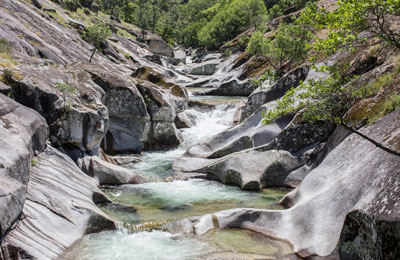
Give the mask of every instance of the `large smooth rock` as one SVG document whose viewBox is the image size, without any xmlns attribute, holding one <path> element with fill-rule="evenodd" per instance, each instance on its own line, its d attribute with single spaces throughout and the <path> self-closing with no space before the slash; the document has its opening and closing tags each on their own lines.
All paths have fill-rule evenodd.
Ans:
<svg viewBox="0 0 400 260">
<path fill-rule="evenodd" d="M 163 39 L 162 41 L 161 37 L 152 37 L 152 38 L 148 40 L 149 50 L 155 54 L 161 55 L 169 57 L 173 57 L 174 53 L 173 54 L 173 50 Z"/>
<path fill-rule="evenodd" d="M 198 172 L 210 173 L 216 176 L 219 180 L 225 184 L 230 184 L 237 185 L 245 190 L 258 190 L 264 187 L 270 187 L 283 186 L 283 182 L 291 171 L 295 170 L 303 164 L 297 157 L 292 156 L 289 152 L 272 150 L 273 151 L 259 152 L 254 150 L 250 150 L 233 154 L 223 158 L 205 167 L 198 170 Z"/>
<path fill-rule="evenodd" d="M 335 250 L 339 243 L 339 253 L 343 259 L 398 259 L 399 253 L 398 247 L 394 246 L 400 243 L 398 232 L 398 224 L 400 220 L 400 158 L 384 151 L 356 134 L 352 134 L 329 153 L 319 166 L 312 170 L 302 182 L 299 187 L 283 198 L 282 203 L 290 208 L 283 210 L 234 209 L 219 212 L 212 216 L 213 227 L 228 228 L 247 228 L 271 236 L 286 240 L 292 243 L 295 251 L 299 257 L 335 259 Z M 399 109 L 368 127 L 360 131 L 377 141 L 398 151 L 400 146 L 400 111 Z M 210 225 L 203 224 L 208 216 L 201 218 L 191 219 L 192 226 L 185 224 L 186 230 L 199 230 L 202 234 L 210 229 Z"/>
<path fill-rule="evenodd" d="M 178 48 L 174 50 L 174 58 L 178 60 L 180 61 L 178 62 L 181 62 L 186 63 L 186 59 L 187 55 L 186 55 L 185 51 L 179 48 Z"/>
<path fill-rule="evenodd" d="M 207 61 L 209 62 L 202 63 L 198 65 L 197 65 L 191 69 L 190 74 L 195 75 L 212 75 L 216 72 L 218 64 L 220 63 L 218 63 L 214 61 Z"/>
<path fill-rule="evenodd" d="M 69 73 L 66 73 L 50 66 L 30 65 L 28 64 L 19 66 L 20 71 L 26 75 L 23 79 L 15 79 L 13 82 L 12 94 L 18 102 L 39 112 L 46 120 L 50 127 L 51 133 L 54 143 L 60 146 L 71 146 L 83 153 L 84 152 L 89 154 L 96 153 L 100 146 L 103 137 L 108 129 L 108 109 L 101 102 L 102 91 L 91 79 L 88 73 L 82 72 L 83 66 L 77 65 L 71 67 Z M 64 93 L 55 87 L 60 83 L 67 84 L 74 89 L 74 93 Z M 74 75 L 80 80 L 70 80 L 70 74 Z"/>
<path fill-rule="evenodd" d="M 234 78 L 220 84 L 218 84 L 217 88 L 211 90 L 205 91 L 199 93 L 197 94 L 206 95 L 227 96 L 249 96 L 255 89 L 256 91 L 257 86 L 251 83 L 250 80 L 241 80 Z"/>
<path fill-rule="evenodd" d="M 255 91 L 250 95 L 241 115 L 241 121 L 243 121 L 256 111 L 260 107 L 265 104 L 271 101 L 276 100 L 282 97 L 290 88 L 294 88 L 298 87 L 301 82 L 305 80 L 308 74 L 309 70 L 308 66 L 304 65 L 292 71 L 285 75 L 280 79 L 274 85 L 264 88 L 260 88 Z"/>
<path fill-rule="evenodd" d="M 102 87 L 105 92 L 103 99 L 103 103 L 108 109 L 110 121 L 109 126 L 109 130 L 103 142 L 103 148 L 106 152 L 113 153 L 140 153 L 143 147 L 143 143 L 147 141 L 147 138 L 151 129 L 151 118 L 147 110 L 146 104 L 144 99 L 134 83 L 122 77 L 115 74 L 108 73 L 97 68 L 91 68 L 92 78 L 98 85 Z"/>
<path fill-rule="evenodd" d="M 32 168 L 30 179 L 28 184 L 26 201 L 23 210 L 23 217 L 12 231 L 8 234 L 3 242 L 2 248 L 16 248 L 25 255 L 29 255 L 33 259 L 47 260 L 55 259 L 65 252 L 71 245 L 86 234 L 115 228 L 115 224 L 94 204 L 93 199 L 97 202 L 107 202 L 107 198 L 97 187 L 96 181 L 82 172 L 69 157 L 50 147 L 49 147 L 35 159 L 36 163 Z"/>
<path fill-rule="evenodd" d="M 79 164 L 77 165 L 81 166 L 82 170 L 90 176 L 94 178 L 98 181 L 100 185 L 112 185 L 133 184 L 137 184 L 145 182 L 143 178 L 132 171 L 122 167 L 105 161 L 96 156 L 82 158 Z"/>
<path fill-rule="evenodd" d="M 26 186 L 30 177 L 31 158 L 45 149 L 49 131 L 45 120 L 36 112 L 19 104 L 0 93 L 0 191 L 0 237 L 2 237 L 10 228 L 20 215 L 26 198 Z"/>
<path fill-rule="evenodd" d="M 178 113 L 176 117 L 174 122 L 176 126 L 178 129 L 185 128 L 189 128 L 193 126 L 193 124 L 189 117 L 185 111 L 184 112 Z"/>
<path fill-rule="evenodd" d="M 174 72 L 153 66 L 142 66 L 135 70 L 132 76 L 139 80 L 135 81 L 137 85 L 144 85 L 145 88 L 154 88 L 156 92 L 160 92 L 155 95 L 160 97 L 154 97 L 157 99 L 164 99 L 163 103 L 167 103 L 174 108 L 174 112 L 177 113 L 184 111 L 188 106 L 188 93 L 186 89 L 176 82 L 170 78 L 177 76 Z M 150 92 L 154 93 L 153 91 Z"/>
<path fill-rule="evenodd" d="M 174 123 L 176 116 L 176 112 L 180 110 L 180 98 L 174 98 L 169 91 L 167 91 L 162 87 L 156 85 L 150 82 L 142 81 L 137 81 L 136 85 L 144 97 L 145 102 L 151 118 L 151 129 L 148 140 L 146 141 L 146 145 L 153 149 L 168 147 L 177 147 L 183 140 L 181 135 Z"/>
</svg>

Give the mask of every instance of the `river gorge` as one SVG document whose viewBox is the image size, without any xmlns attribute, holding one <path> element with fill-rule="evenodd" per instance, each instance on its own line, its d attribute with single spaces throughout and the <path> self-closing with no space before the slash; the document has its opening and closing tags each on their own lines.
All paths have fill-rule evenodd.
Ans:
<svg viewBox="0 0 400 260">
<path fill-rule="evenodd" d="M 372 37 L 365 46 L 312 58 L 307 55 L 300 60 L 284 63 L 279 75 L 266 79 L 273 61 L 271 57 L 253 55 L 248 46 L 250 37 L 260 35 L 260 41 L 275 41 L 282 30 L 281 24 L 298 17 L 300 10 L 286 9 L 286 13 L 266 22 L 263 33 L 251 27 L 217 48 L 187 47 L 167 42 L 158 35 L 103 12 L 95 0 L 0 0 L 0 260 L 190 260 L 194 259 L 227 260 L 283 259 L 292 260 L 400 260 L 400 156 L 400 53 L 396 46 L 384 44 Z M 346 111 L 338 110 L 349 125 L 327 118 L 310 118 L 309 108 L 320 108 L 321 103 L 305 102 L 306 98 L 316 98 L 306 91 L 316 84 L 323 91 L 337 86 L 351 98 Z M 352 82 L 334 82 L 332 71 L 324 70 L 327 66 L 345 69 Z M 316 1 L 316 7 L 334 11 L 337 0 Z M 97 32 L 107 32 L 99 43 L 89 35 Z M 278 110 L 286 110 L 271 120 L 265 119 Z M 293 110 L 289 104 L 303 104 Z M 336 97 L 324 92 L 323 98 Z M 323 107 L 336 106 L 339 100 Z"/>
<path fill-rule="evenodd" d="M 100 208 L 117 221 L 121 222 L 118 230 L 89 235 L 82 240 L 64 259 L 145 259 L 206 259 L 238 257 L 245 259 L 261 258 L 276 259 L 285 259 L 285 255 L 291 253 L 291 248 L 289 244 L 249 231 L 241 231 L 236 229 L 211 232 L 199 237 L 177 237 L 166 231 L 161 231 L 161 225 L 177 220 L 211 213 L 222 210 L 238 207 L 268 209 L 280 209 L 278 202 L 287 193 L 287 189 L 265 189 L 260 192 L 241 191 L 238 187 L 226 186 L 215 181 L 203 179 L 175 180 L 185 176 L 177 176 L 172 167 L 173 161 L 183 155 L 187 148 L 198 143 L 203 142 L 214 135 L 222 132 L 232 126 L 235 109 L 226 105 L 217 105 L 213 110 L 206 112 L 198 111 L 194 109 L 187 111 L 192 115 L 194 123 L 192 127 L 183 129 L 182 133 L 185 141 L 175 150 L 145 153 L 141 158 L 141 162 L 131 166 L 133 170 L 152 182 L 141 184 L 115 186 L 106 186 L 102 189 L 115 203 Z M 206 97 L 214 102 L 224 104 L 224 97 Z"/>
</svg>

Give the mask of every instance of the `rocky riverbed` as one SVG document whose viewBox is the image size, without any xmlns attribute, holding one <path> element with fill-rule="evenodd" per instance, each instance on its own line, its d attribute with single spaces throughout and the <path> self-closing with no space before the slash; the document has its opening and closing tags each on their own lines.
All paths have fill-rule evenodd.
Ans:
<svg viewBox="0 0 400 260">
<path fill-rule="evenodd" d="M 0 53 L 0 212 L 1 260 L 46 259 L 334 259 L 363 259 L 400 260 L 399 242 L 400 196 L 400 159 L 358 135 L 327 122 L 311 122 L 304 120 L 302 111 L 282 117 L 269 124 L 262 123 L 263 114 L 274 107 L 288 89 L 298 87 L 301 83 L 326 78 L 328 74 L 317 70 L 325 65 L 350 63 L 349 72 L 357 76 L 355 83 L 361 88 L 391 74 L 392 80 L 381 88 L 375 96 L 357 101 L 346 116 L 361 133 L 395 151 L 400 147 L 400 109 L 384 112 L 388 96 L 398 95 L 399 69 L 397 49 L 385 46 L 378 51 L 362 48 L 355 53 L 340 52 L 313 64 L 308 61 L 288 69 L 278 81 L 255 84 L 251 79 L 263 75 L 267 68 L 266 62 L 250 55 L 234 41 L 220 49 L 232 48 L 233 53 L 227 56 L 217 51 L 209 52 L 203 48 L 186 50 L 179 46 L 171 47 L 158 36 L 132 25 L 114 20 L 92 7 L 93 1 L 85 0 L 77 10 L 61 1 L 40 0 L 30 1 L 1 0 L 0 5 L 0 37 L 10 43 L 9 51 Z M 111 29 L 114 35 L 103 42 L 104 48 L 88 63 L 93 47 L 81 37 L 87 28 L 100 21 Z"/>
</svg>

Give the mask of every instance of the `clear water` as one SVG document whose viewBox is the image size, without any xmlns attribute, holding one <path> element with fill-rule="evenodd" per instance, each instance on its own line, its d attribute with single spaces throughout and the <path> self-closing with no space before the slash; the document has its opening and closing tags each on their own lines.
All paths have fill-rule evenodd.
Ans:
<svg viewBox="0 0 400 260">
<path fill-rule="evenodd" d="M 270 259 L 289 260 L 292 249 L 287 243 L 271 239 L 259 234 L 249 231 L 232 229 L 230 230 L 216 230 L 196 238 L 181 238 L 175 237 L 169 233 L 161 231 L 143 232 L 129 234 L 122 231 L 112 232 L 104 232 L 86 237 L 78 254 L 72 254 L 66 259 L 83 260 L 189 260 L 212 259 L 235 259 L 239 260 L 254 259 Z"/>
<path fill-rule="evenodd" d="M 232 208 L 244 207 L 245 208 L 260 208 L 264 209 L 271 208 L 277 209 L 280 208 L 276 203 L 286 194 L 286 190 L 277 190 L 267 189 L 261 192 L 246 192 L 241 190 L 237 187 L 227 186 L 217 182 L 198 179 L 192 179 L 187 181 L 159 182 L 148 183 L 137 185 L 128 185 L 109 187 L 104 188 L 103 191 L 115 202 L 128 207 L 122 207 L 107 206 L 102 208 L 107 214 L 115 218 L 132 224 L 147 223 L 157 223 L 176 220 L 193 216 L 197 216 Z M 136 210 L 135 214 L 131 214 L 130 206 Z"/>
<path fill-rule="evenodd" d="M 141 158 L 142 162 L 134 165 L 132 168 L 133 170 L 147 179 L 154 181 L 162 181 L 166 178 L 174 174 L 172 167 L 172 162 L 179 157 L 183 155 L 186 150 L 191 146 L 195 144 L 206 140 L 212 136 L 225 130 L 232 125 L 234 115 L 236 110 L 226 105 L 218 105 L 213 111 L 207 112 L 202 112 L 194 110 L 195 109 L 186 110 L 186 114 L 194 121 L 195 125 L 192 128 L 182 129 L 182 134 L 185 141 L 176 149 L 168 151 L 152 152 L 145 153 Z"/>
<path fill-rule="evenodd" d="M 207 243 L 198 240 L 190 239 L 183 239 L 179 240 L 174 238 L 170 233 L 161 231 L 143 232 L 129 234 L 121 231 L 115 232 L 104 232 L 97 234 L 90 235 L 85 239 L 84 244 L 89 246 L 83 247 L 79 255 L 74 259 L 81 260 L 158 260 L 193 259 L 204 252 L 211 251 Z"/>
<path fill-rule="evenodd" d="M 245 192 L 236 187 L 227 186 L 217 182 L 197 179 L 168 181 L 174 174 L 171 166 L 173 161 L 182 155 L 191 145 L 207 140 L 212 136 L 230 127 L 232 123 L 235 109 L 231 109 L 226 105 L 220 105 L 212 112 L 201 112 L 194 110 L 186 111 L 195 123 L 194 127 L 183 130 L 184 142 L 179 148 L 168 151 L 147 153 L 141 157 L 142 162 L 133 166 L 132 170 L 153 181 L 144 184 L 103 187 L 103 191 L 116 203 L 102 206 L 103 210 L 113 219 L 134 225 L 158 224 L 189 217 L 202 215 L 226 209 L 239 207 L 254 208 L 277 208 L 276 202 L 283 197 L 286 191 L 274 190 L 265 190 L 261 192 Z M 135 233 L 128 233 L 123 227 L 119 230 L 88 235 L 63 259 L 93 260 L 95 259 L 120 260 L 130 259 L 145 260 L 227 259 L 285 259 L 287 253 L 291 251 L 289 246 L 282 242 L 269 239 L 259 234 L 242 230 L 226 230 L 212 231 L 201 237 L 174 237 L 170 233 L 162 231 L 143 231 Z"/>
</svg>

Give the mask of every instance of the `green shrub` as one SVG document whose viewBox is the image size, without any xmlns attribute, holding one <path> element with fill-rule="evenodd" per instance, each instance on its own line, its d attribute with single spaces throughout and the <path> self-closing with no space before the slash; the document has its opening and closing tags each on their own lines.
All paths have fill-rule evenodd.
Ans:
<svg viewBox="0 0 400 260">
<path fill-rule="evenodd" d="M 4 53 L 9 54 L 11 50 L 12 44 L 5 38 L 0 38 L 0 53 Z"/>
<path fill-rule="evenodd" d="M 2 80 L 4 83 L 8 85 L 12 83 L 13 81 L 13 75 L 14 75 L 13 71 L 12 71 L 8 69 L 4 69 L 3 71 Z"/>
<path fill-rule="evenodd" d="M 61 92 L 63 99 L 63 109 L 66 113 L 67 112 L 69 111 L 72 104 L 67 100 L 69 96 L 70 96 L 77 93 L 77 91 L 75 87 L 71 85 L 64 83 L 56 83 L 55 88 L 59 90 Z"/>
<path fill-rule="evenodd" d="M 109 37 L 113 35 L 109 27 L 102 23 L 98 23 L 94 25 L 87 27 L 86 30 L 85 34 L 83 35 L 83 39 L 90 43 L 94 46 L 89 62 L 91 62 L 96 51 L 97 50 L 102 50 L 104 45 L 104 41 Z"/>
</svg>

